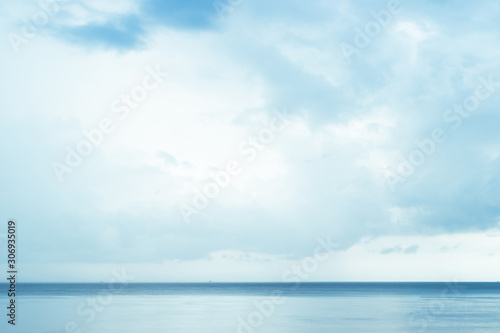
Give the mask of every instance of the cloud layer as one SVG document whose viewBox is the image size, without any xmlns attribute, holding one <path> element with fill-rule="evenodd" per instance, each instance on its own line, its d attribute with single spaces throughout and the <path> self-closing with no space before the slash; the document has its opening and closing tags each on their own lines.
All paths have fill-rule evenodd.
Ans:
<svg viewBox="0 0 500 333">
<path fill-rule="evenodd" d="M 215 259 L 222 250 L 238 254 L 230 259 L 243 263 L 256 254 L 290 260 L 310 255 L 319 236 L 330 235 L 345 250 L 359 246 L 361 240 L 383 237 L 436 237 L 442 235 L 484 233 L 498 228 L 500 167 L 498 130 L 500 93 L 498 4 L 494 1 L 459 2 L 439 1 L 307 1 L 228 1 L 222 8 L 209 1 L 123 1 L 63 1 L 49 11 L 34 3 L 6 1 L 0 9 L 9 8 L 14 15 L 4 16 L 0 29 L 6 37 L 0 47 L 5 59 L 0 66 L 6 78 L 0 91 L 2 162 L 0 201 L 1 219 L 17 218 L 27 263 L 80 264 L 160 264 L 166 261 L 190 262 Z M 81 162 L 59 182 L 53 162 L 67 164 L 69 150 L 78 151 L 80 143 L 107 118 L 114 126 Z M 388 266 L 394 253 L 419 262 L 423 244 L 395 241 L 378 249 Z M 156 89 L 142 91 L 150 69 L 159 66 L 166 76 Z M 272 130 L 281 124 L 276 115 L 289 113 L 284 130 Z M 33 19 L 40 10 L 50 14 L 45 24 Z M 223 186 L 214 176 L 229 173 L 230 182 Z M 27 35 L 25 18 L 39 29 Z M 192 208 L 188 222 L 183 216 L 181 205 Z M 345 53 L 345 44 L 353 48 L 353 54 Z M 206 207 L 195 202 L 204 196 Z M 195 279 L 206 277 L 197 271 Z M 210 188 L 218 193 L 210 198 Z"/>
</svg>

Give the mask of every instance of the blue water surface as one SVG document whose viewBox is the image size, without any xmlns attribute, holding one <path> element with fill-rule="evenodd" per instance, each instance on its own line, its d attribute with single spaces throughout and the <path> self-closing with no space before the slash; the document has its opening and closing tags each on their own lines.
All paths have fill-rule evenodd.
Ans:
<svg viewBox="0 0 500 333">
<path fill-rule="evenodd" d="M 137 283 L 123 284 L 118 282 L 113 284 L 105 283 L 22 283 L 17 286 L 15 331 L 7 322 L 7 284 L 1 284 L 2 319 L 1 332 L 52 333 L 59 332 L 125 333 L 188 332 L 292 333 L 307 332 L 325 333 L 398 332 L 500 332 L 500 283 L 269 283 Z"/>
</svg>

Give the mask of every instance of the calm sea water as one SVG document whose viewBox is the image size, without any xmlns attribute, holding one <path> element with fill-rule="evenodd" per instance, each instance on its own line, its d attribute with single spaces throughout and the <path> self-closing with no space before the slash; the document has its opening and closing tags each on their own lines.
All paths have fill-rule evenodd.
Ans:
<svg viewBox="0 0 500 333">
<path fill-rule="evenodd" d="M 1 283 L 2 322 L 0 326 L 2 332 L 43 333 L 81 332 L 102 333 L 123 333 L 190 332 L 290 333 L 309 332 L 319 333 L 398 332 L 500 332 L 500 283 L 303 283 L 299 285 L 278 283 L 229 283 L 173 284 L 131 284 L 127 285 L 101 283 L 97 284 L 18 284 L 16 329 L 12 329 L 7 323 L 7 308 L 6 285 Z"/>
</svg>

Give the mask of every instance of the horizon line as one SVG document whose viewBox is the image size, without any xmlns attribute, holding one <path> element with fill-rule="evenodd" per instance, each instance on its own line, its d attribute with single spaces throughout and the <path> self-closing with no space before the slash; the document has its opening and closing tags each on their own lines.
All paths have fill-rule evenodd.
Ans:
<svg viewBox="0 0 500 333">
<path fill-rule="evenodd" d="M 126 284 L 303 284 L 326 283 L 500 283 L 500 281 L 452 281 L 446 280 L 444 281 L 318 281 L 296 282 L 257 281 L 205 281 L 183 282 L 171 282 L 159 281 L 129 282 Z M 53 284 L 57 283 L 72 284 L 101 284 L 111 283 L 108 281 L 38 281 L 25 281 L 23 282 L 17 281 L 16 284 Z M 0 282 L 0 284 L 9 284 L 9 282 Z"/>
</svg>

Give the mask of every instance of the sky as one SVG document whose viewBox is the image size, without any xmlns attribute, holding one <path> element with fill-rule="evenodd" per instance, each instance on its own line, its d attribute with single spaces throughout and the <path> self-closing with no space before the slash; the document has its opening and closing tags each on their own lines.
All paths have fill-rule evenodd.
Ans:
<svg viewBox="0 0 500 333">
<path fill-rule="evenodd" d="M 5 0 L 0 3 L 0 69 L 3 79 L 0 83 L 0 221 L 4 221 L 0 241 L 5 244 L 8 219 L 17 220 L 20 281 L 107 281 L 115 271 L 126 271 L 136 282 L 271 281 L 497 281 L 500 274 L 500 137 L 498 133 L 500 92 L 500 5 L 497 1 L 405 0 L 376 1 L 220 0 L 85 0 L 33 1 Z"/>
</svg>

